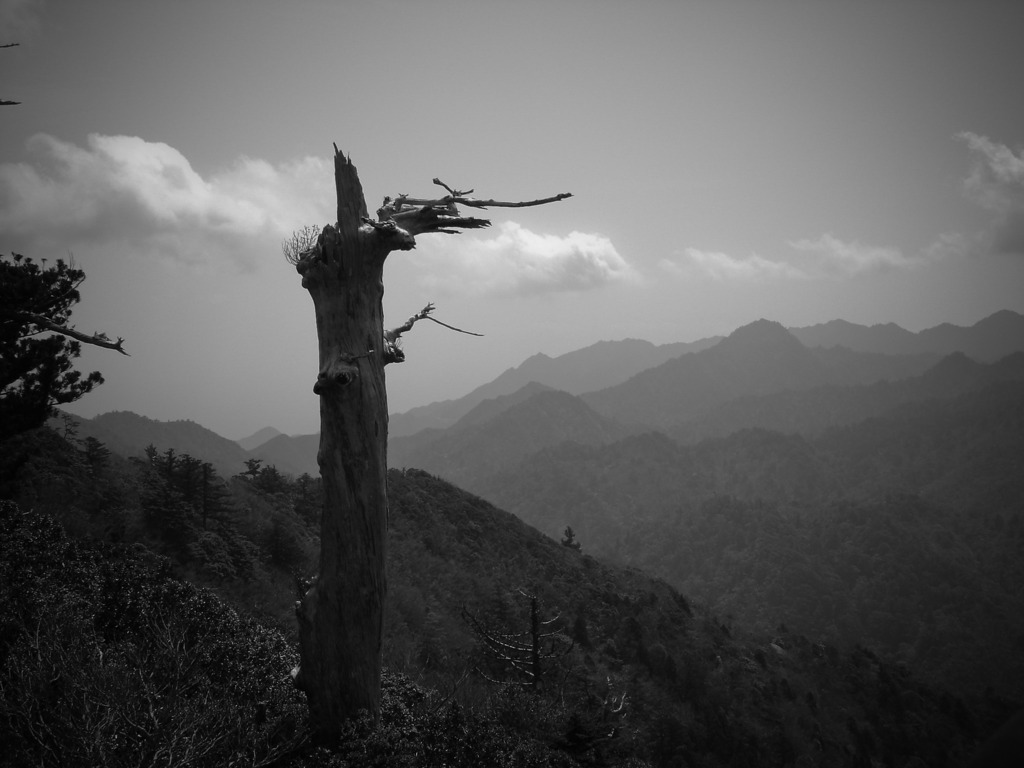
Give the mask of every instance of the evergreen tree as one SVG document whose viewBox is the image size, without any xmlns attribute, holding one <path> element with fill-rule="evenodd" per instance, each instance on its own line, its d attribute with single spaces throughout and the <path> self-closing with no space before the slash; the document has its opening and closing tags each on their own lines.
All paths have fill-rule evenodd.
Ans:
<svg viewBox="0 0 1024 768">
<path fill-rule="evenodd" d="M 575 540 L 575 533 L 571 526 L 567 526 L 564 532 L 564 537 L 561 541 L 561 544 L 566 547 L 577 551 L 581 551 L 581 544 Z"/>
<path fill-rule="evenodd" d="M 103 382 L 102 374 L 95 371 L 85 376 L 73 368 L 74 360 L 80 355 L 82 342 L 124 352 L 122 338 L 113 343 L 105 334 L 88 335 L 77 331 L 70 323 L 72 308 L 81 298 L 78 289 L 86 277 L 83 271 L 60 259 L 52 267 L 18 254 L 12 254 L 10 258 L 0 255 L 0 440 L 41 425 L 54 414 L 54 406 L 75 401 Z"/>
<path fill-rule="evenodd" d="M 90 436 L 85 438 L 82 444 L 82 452 L 87 463 L 90 469 L 91 474 L 96 475 L 109 465 L 111 453 L 109 449 L 100 441 L 94 437 Z"/>
<path fill-rule="evenodd" d="M 223 522 L 228 513 L 230 505 L 229 494 L 222 479 L 218 475 L 214 467 L 208 462 L 203 462 L 201 466 L 199 510 L 201 514 L 202 526 L 205 530 L 210 519 Z"/>
</svg>

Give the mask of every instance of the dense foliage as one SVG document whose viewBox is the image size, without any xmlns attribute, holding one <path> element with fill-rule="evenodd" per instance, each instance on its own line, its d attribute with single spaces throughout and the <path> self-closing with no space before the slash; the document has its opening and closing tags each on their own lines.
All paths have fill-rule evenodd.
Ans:
<svg viewBox="0 0 1024 768">
<path fill-rule="evenodd" d="M 297 576 L 311 572 L 316 534 L 312 525 L 319 513 L 318 482 L 307 476 L 293 482 L 268 466 L 224 480 L 209 463 L 183 453 L 149 447 L 142 459 L 123 459 L 92 438 L 68 440 L 47 428 L 23 433 L 4 443 L 0 455 L 0 496 L 53 516 L 74 534 L 112 542 L 139 543 L 172 560 L 178 574 L 242 605 L 246 611 L 290 628 Z"/>
<path fill-rule="evenodd" d="M 5 552 L 0 564 L 0 599 L 3 627 L 0 643 L 3 665 L 0 675 L 0 740 L 5 746 L 5 764 L 13 766 L 227 765 L 246 760 L 254 766 L 292 748 L 301 735 L 302 701 L 292 688 L 287 674 L 295 654 L 281 635 L 239 615 L 208 593 L 170 576 L 170 563 L 139 547 L 89 546 L 70 541 L 51 519 L 3 502 L 0 527 Z"/>
</svg>

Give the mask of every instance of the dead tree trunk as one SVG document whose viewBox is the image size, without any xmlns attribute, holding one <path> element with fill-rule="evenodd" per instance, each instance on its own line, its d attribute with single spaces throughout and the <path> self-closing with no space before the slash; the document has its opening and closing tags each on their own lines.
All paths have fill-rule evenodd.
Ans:
<svg viewBox="0 0 1024 768">
<path fill-rule="evenodd" d="M 384 379 L 382 285 L 384 259 L 395 243 L 360 224 L 367 211 L 355 167 L 340 152 L 335 155 L 338 225 L 324 228 L 315 251 L 296 265 L 313 300 L 319 344 L 319 372 L 313 390 L 320 396 L 321 430 L 318 460 L 324 487 L 324 506 L 321 521 L 321 547 L 318 578 L 297 608 L 301 660 L 295 682 L 307 695 L 314 730 L 323 741 L 334 741 L 342 723 L 362 709 L 379 714 L 387 517 L 386 470 L 387 403 Z"/>
<path fill-rule="evenodd" d="M 488 226 L 489 220 L 459 217 L 456 204 L 484 207 L 502 205 L 517 207 L 562 199 L 569 194 L 527 204 L 469 200 L 447 187 L 450 195 L 438 200 L 386 199 L 376 222 L 369 219 L 355 166 L 335 147 L 337 224 L 325 227 L 313 245 L 289 255 L 313 300 L 319 344 L 319 372 L 313 390 L 320 396 L 321 430 L 318 461 L 324 485 L 319 571 L 316 581 L 297 606 L 301 662 L 294 672 L 295 683 L 307 694 L 313 730 L 321 742 L 336 742 L 343 723 L 365 709 L 375 719 L 379 716 L 388 513 L 386 488 L 387 408 L 384 365 L 396 361 L 394 340 L 385 338 L 382 309 L 384 260 L 391 251 L 413 249 L 417 234 Z"/>
</svg>

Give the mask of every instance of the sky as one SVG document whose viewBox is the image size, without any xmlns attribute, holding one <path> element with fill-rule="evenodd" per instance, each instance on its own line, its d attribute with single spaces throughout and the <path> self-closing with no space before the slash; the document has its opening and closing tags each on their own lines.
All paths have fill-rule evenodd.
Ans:
<svg viewBox="0 0 1024 768">
<path fill-rule="evenodd" d="M 312 389 L 318 366 L 312 302 L 280 248 L 294 230 L 334 220 L 333 143 L 356 164 L 371 212 L 389 195 L 438 196 L 434 178 L 483 198 L 524 201 L 571 191 L 567 200 L 536 208 L 491 210 L 492 228 L 458 235 L 423 235 L 414 251 L 393 253 L 386 264 L 384 311 L 390 327 L 434 301 L 437 319 L 484 336 L 468 336 L 422 321 L 403 338 L 406 362 L 386 368 L 390 412 L 461 396 L 538 352 L 555 356 L 604 340 L 639 338 L 660 344 L 724 334 L 763 317 L 793 328 L 840 319 L 863 324 L 894 322 L 914 332 L 945 322 L 967 326 L 1003 308 L 1024 313 L 1024 2 L 832 0 L 506 2 L 186 0 L 0 0 L 0 42 L 20 45 L 0 50 L 0 98 L 22 103 L 0 107 L 0 250 L 51 260 L 71 258 L 88 275 L 73 320 L 79 330 L 124 337 L 129 356 L 87 347 L 78 367 L 103 372 L 107 382 L 69 409 L 82 416 L 126 409 L 159 420 L 189 419 L 236 440 L 268 425 L 293 435 L 318 431 L 320 410 Z"/>
</svg>

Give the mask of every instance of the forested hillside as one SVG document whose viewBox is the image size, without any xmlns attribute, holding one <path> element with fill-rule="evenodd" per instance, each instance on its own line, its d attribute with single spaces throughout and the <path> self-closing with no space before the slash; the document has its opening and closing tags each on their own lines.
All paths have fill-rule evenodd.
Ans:
<svg viewBox="0 0 1024 768">
<path fill-rule="evenodd" d="M 586 551 L 646 569 L 740 622 L 766 629 L 781 620 L 801 632 L 833 642 L 860 642 L 964 688 L 1024 691 L 1020 651 L 1024 638 L 1024 609 L 1017 585 L 1024 582 L 1024 531 L 1019 514 L 1024 495 L 1024 392 L 1017 382 L 1008 382 L 949 400 L 912 404 L 856 425 L 830 430 L 816 439 L 752 429 L 687 447 L 654 433 L 603 446 L 562 445 L 543 450 L 505 472 L 482 480 L 472 488 L 553 536 L 567 524 L 574 528 Z"/>
<path fill-rule="evenodd" d="M 524 387 L 526 397 L 509 396 L 482 403 L 447 430 L 426 430 L 416 435 L 389 440 L 388 453 L 389 466 L 415 467 L 444 473 L 445 479 L 470 488 L 474 478 L 504 469 L 544 447 L 570 442 L 583 445 L 600 445 L 610 443 L 628 434 L 630 430 L 596 413 L 580 399 L 560 391 L 549 390 L 532 393 L 534 387 Z"/>
<path fill-rule="evenodd" d="M 851 425 L 872 417 L 879 417 L 902 405 L 930 400 L 950 398 L 986 387 L 1000 381 L 1024 382 L 1024 353 L 1017 352 L 992 364 L 977 363 L 961 353 L 951 354 L 920 375 L 894 381 L 886 380 L 859 386 L 826 385 L 802 391 L 788 391 L 759 396 L 743 396 L 719 405 L 694 418 L 665 430 L 667 434 L 682 442 L 692 443 L 704 438 L 725 436 L 741 429 L 756 427 L 815 436 L 832 427 Z"/>
<path fill-rule="evenodd" d="M 203 475 L 204 461 L 152 448 L 144 460 L 126 461 L 92 440 L 74 444 L 44 428 L 4 447 L 3 494 L 20 502 L 3 508 L 3 679 L 0 726 L 12 765 L 56 765 L 58 749 L 96 765 L 98 750 L 121 762 L 190 745 L 195 765 L 243 764 L 358 765 L 854 765 L 874 760 L 901 766 L 914 757 L 930 765 L 957 765 L 1010 710 L 1011 702 L 955 694 L 924 685 L 912 673 L 860 648 L 817 643 L 783 627 L 751 635 L 738 619 L 722 620 L 665 583 L 635 571 L 615 568 L 543 536 L 510 514 L 420 471 L 391 472 L 390 596 L 386 625 L 384 723 L 376 733 L 356 724 L 338 755 L 321 754 L 304 741 L 301 699 L 287 682 L 294 655 L 290 614 L 298 579 L 310 576 L 317 486 L 254 463 L 230 481 Z M 489 652 L 481 632 L 529 635 L 531 597 L 554 635 L 545 642 L 539 685 Z M 56 605 L 74 606 L 73 621 L 47 620 Z M 235 609 L 179 580 L 182 576 L 206 585 Z M 25 704 L 46 678 L 52 693 Z M 57 517 L 72 536 L 63 534 L 49 516 Z M 128 689 L 112 682 L 142 680 Z"/>
</svg>

